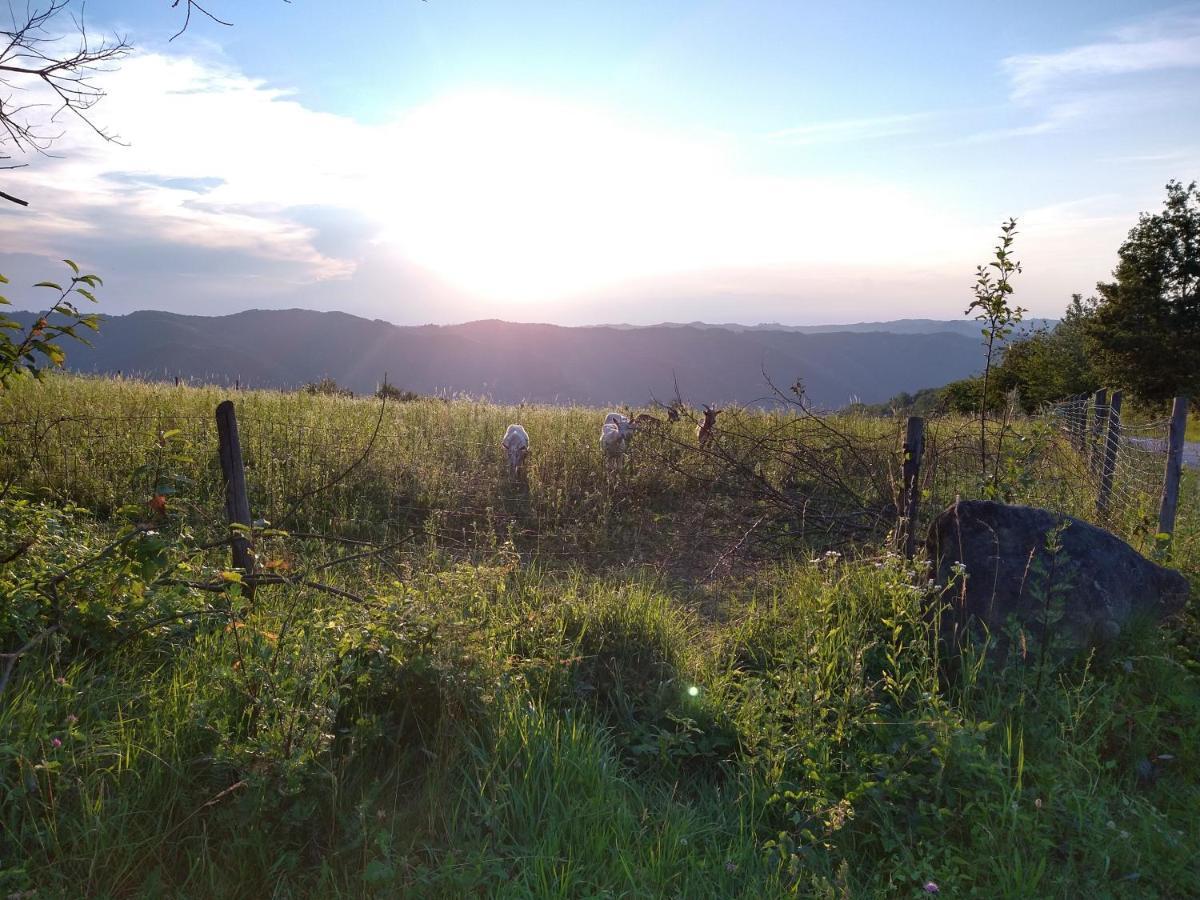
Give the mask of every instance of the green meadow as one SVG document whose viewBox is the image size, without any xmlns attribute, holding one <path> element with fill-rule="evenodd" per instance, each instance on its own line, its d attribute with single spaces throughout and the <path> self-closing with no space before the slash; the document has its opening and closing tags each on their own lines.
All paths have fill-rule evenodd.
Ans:
<svg viewBox="0 0 1200 900">
<path fill-rule="evenodd" d="M 0 392 L 0 887 L 4 897 L 819 897 L 1193 897 L 1200 880 L 1200 626 L 1194 602 L 1181 618 L 1075 660 L 940 656 L 927 565 L 898 556 L 885 513 L 896 498 L 902 422 L 729 410 L 714 454 L 699 453 L 688 421 L 636 436 L 621 466 L 606 464 L 597 442 L 604 410 L 423 399 L 405 403 L 55 376 Z M 213 410 L 228 394 L 237 406 L 260 571 L 270 576 L 252 592 L 229 563 Z M 1006 445 L 1003 474 L 1012 496 L 1088 514 L 1086 490 L 1055 458 L 1063 449 L 1031 420 Z M 935 433 L 942 475 L 926 491 L 927 514 L 972 487 L 972 423 L 945 421 Z M 1171 561 L 1200 590 L 1200 485 L 1188 474 Z M 513 477 L 498 443 L 510 421 L 523 423 L 532 438 L 527 472 Z M 1147 551 L 1145 498 L 1121 502 L 1112 527 Z M 798 495 L 813 499 L 794 520 L 772 512 Z"/>
</svg>

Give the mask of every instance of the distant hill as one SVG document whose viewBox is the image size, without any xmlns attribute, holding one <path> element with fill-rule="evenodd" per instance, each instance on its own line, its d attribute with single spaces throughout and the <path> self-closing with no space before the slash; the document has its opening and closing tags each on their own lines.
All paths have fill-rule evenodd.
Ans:
<svg viewBox="0 0 1200 900">
<path fill-rule="evenodd" d="M 576 327 L 484 321 L 451 326 L 402 327 L 341 313 L 294 310 L 251 310 L 217 318 L 148 311 L 106 318 L 92 348 L 70 347 L 67 355 L 73 370 L 114 374 L 117 370 L 153 378 L 185 377 L 262 387 L 291 388 L 327 376 L 359 393 L 373 391 L 386 370 L 392 384 L 424 394 L 464 392 L 506 402 L 646 403 L 652 396 L 669 401 L 675 380 L 690 402 L 753 402 L 768 395 L 764 369 L 782 389 L 802 377 L 812 402 L 829 408 L 853 401 L 881 402 L 900 392 L 944 384 L 979 370 L 981 357 L 976 329 L 970 337 L 947 331 L 898 333 L 851 326 L 837 332 L 675 325 L 630 328 Z M 16 314 L 28 322 L 33 314 Z"/>
<path fill-rule="evenodd" d="M 748 325 L 733 323 L 713 324 L 700 322 L 680 323 L 663 323 L 653 326 L 616 325 L 611 327 L 630 329 L 642 327 L 688 327 L 706 329 L 719 329 L 737 332 L 758 331 L 772 331 L 813 334 L 840 332 L 887 332 L 897 334 L 928 334 L 944 332 L 957 334 L 976 339 L 981 337 L 981 324 L 969 319 L 949 320 L 917 319 L 896 320 L 847 324 L 807 325 L 789 326 L 776 323 L 763 323 L 755 325 Z M 1017 329 L 1017 333 L 1027 332 L 1045 327 L 1052 327 L 1057 320 L 1041 318 L 1025 320 Z"/>
</svg>

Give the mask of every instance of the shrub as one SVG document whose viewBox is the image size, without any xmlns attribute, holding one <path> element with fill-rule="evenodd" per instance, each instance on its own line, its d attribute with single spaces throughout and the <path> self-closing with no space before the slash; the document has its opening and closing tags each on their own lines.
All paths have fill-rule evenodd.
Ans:
<svg viewBox="0 0 1200 900">
<path fill-rule="evenodd" d="M 302 389 L 303 392 L 312 395 L 346 397 L 351 398 L 355 395 L 352 390 L 340 387 L 335 380 L 327 376 L 317 381 L 306 384 Z"/>
<path fill-rule="evenodd" d="M 384 399 L 394 402 L 412 402 L 421 399 L 420 395 L 412 391 L 401 389 L 385 382 L 377 390 L 375 394 L 376 399 Z"/>
</svg>

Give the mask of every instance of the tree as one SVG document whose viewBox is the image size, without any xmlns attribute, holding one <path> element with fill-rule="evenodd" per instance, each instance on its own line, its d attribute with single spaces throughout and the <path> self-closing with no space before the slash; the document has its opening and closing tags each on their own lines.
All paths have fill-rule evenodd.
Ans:
<svg viewBox="0 0 1200 900">
<path fill-rule="evenodd" d="M 1075 293 L 1062 319 L 1052 329 L 1040 329 L 1007 342 L 1003 347 L 1000 362 L 995 372 L 995 392 L 1001 399 L 1015 391 L 1025 412 L 1032 412 L 1044 404 L 1068 396 L 1094 391 L 1103 381 L 1093 362 L 1088 343 L 1087 326 L 1094 309 L 1092 304 Z"/>
<path fill-rule="evenodd" d="M 72 118 L 109 142 L 119 139 L 93 120 L 91 110 L 106 95 L 94 77 L 112 69 L 134 49 L 123 37 L 95 40 L 86 29 L 82 0 L 45 0 L 45 5 L 9 5 L 8 29 L 0 30 L 0 169 L 14 169 L 29 165 L 23 158 L 48 152 L 52 144 L 64 133 L 63 116 Z M 230 25 L 193 0 L 162 0 L 174 8 L 182 7 L 183 21 L 173 40 L 188 28 L 194 11 L 221 25 Z M 26 206 L 28 202 L 0 190 L 0 199 Z M 77 39 L 68 43 L 63 34 L 68 19 Z"/>
<path fill-rule="evenodd" d="M 1099 296 L 1094 313 L 1088 319 L 1087 334 L 1113 381 L 1146 400 L 1166 400 L 1176 395 L 1200 393 L 1200 192 L 1195 181 L 1186 186 L 1174 180 L 1167 183 L 1164 210 L 1157 214 L 1143 213 L 1121 247 L 1113 282 L 1097 284 Z"/>
<path fill-rule="evenodd" d="M 977 267 L 976 282 L 973 288 L 975 297 L 966 310 L 965 315 L 975 314 L 975 319 L 983 324 L 982 332 L 985 352 L 985 361 L 980 398 L 989 397 L 989 382 L 992 367 L 998 348 L 1021 320 L 1025 310 L 1010 303 L 1009 298 L 1013 291 L 1011 277 L 1021 272 L 1021 264 L 1012 257 L 1010 251 L 1016 235 L 1016 220 L 1011 218 L 1001 226 L 1001 233 L 993 254 L 993 261 Z M 986 469 L 986 437 L 987 403 L 980 403 L 980 455 L 982 468 Z"/>
</svg>

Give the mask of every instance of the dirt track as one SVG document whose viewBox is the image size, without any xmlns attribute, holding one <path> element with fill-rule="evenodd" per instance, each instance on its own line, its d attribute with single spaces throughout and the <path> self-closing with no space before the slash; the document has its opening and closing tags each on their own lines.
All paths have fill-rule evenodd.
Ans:
<svg viewBox="0 0 1200 900">
<path fill-rule="evenodd" d="M 1183 464 L 1187 467 L 1200 468 L 1200 442 L 1185 442 L 1183 453 Z M 1165 441 L 1156 439 L 1140 438 L 1130 438 L 1131 443 L 1143 448 L 1160 452 L 1165 454 L 1166 450 Z"/>
</svg>

